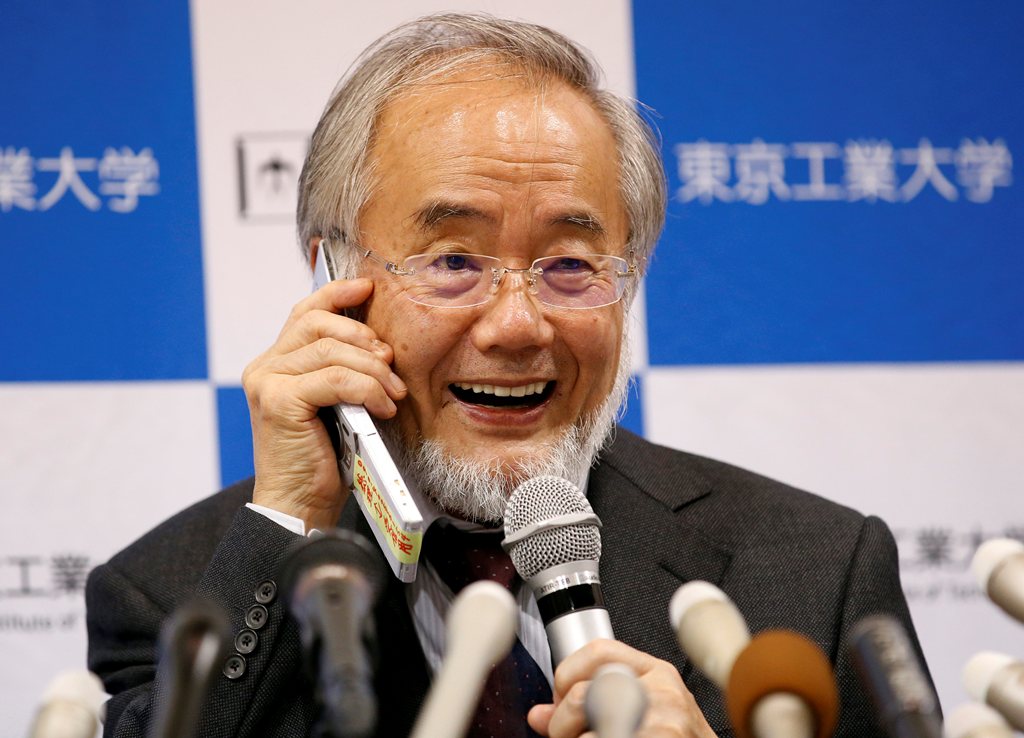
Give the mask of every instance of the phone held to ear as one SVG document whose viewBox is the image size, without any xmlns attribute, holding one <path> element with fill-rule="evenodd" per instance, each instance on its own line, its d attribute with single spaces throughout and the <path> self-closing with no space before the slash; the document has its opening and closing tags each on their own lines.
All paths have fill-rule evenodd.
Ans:
<svg viewBox="0 0 1024 738">
<path fill-rule="evenodd" d="M 428 524 L 414 496 L 400 474 L 370 416 L 363 406 L 343 403 L 322 410 L 320 415 L 335 445 L 342 482 L 354 495 L 396 577 L 403 582 L 412 582 L 416 576 L 424 532 Z M 335 279 L 337 272 L 326 244 L 322 243 L 318 246 L 314 272 L 314 291 Z"/>
</svg>

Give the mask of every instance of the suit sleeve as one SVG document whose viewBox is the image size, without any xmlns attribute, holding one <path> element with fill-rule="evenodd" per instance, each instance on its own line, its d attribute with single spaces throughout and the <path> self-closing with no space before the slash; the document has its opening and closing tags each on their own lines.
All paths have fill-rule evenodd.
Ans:
<svg viewBox="0 0 1024 738">
<path fill-rule="evenodd" d="M 848 573 L 842 611 L 840 617 L 838 647 L 835 671 L 841 704 L 840 724 L 835 733 L 835 738 L 861 738 L 865 736 L 886 735 L 877 719 L 868 694 L 862 687 L 856 674 L 846 646 L 849 632 L 863 617 L 876 614 L 892 615 L 903 625 L 930 682 L 931 680 L 910 614 L 900 581 L 896 543 L 888 527 L 881 519 L 871 516 L 864 520 Z"/>
<path fill-rule="evenodd" d="M 298 635 L 293 623 L 286 619 L 282 593 L 261 605 L 256 595 L 259 588 L 265 601 L 268 581 L 276 586 L 277 570 L 285 551 L 297 536 L 250 509 L 240 508 L 200 575 L 176 569 L 172 551 L 188 545 L 202 545 L 188 538 L 186 524 L 164 531 L 163 538 L 132 547 L 92 572 L 87 589 L 88 667 L 101 677 L 109 694 L 104 735 L 122 738 L 146 736 L 155 709 L 165 692 L 158 668 L 158 640 L 161 626 L 175 608 L 192 597 L 201 597 L 219 604 L 227 613 L 234 635 L 248 628 L 256 633 L 256 646 L 242 656 L 232 643 L 229 654 L 243 658 L 244 670 L 233 678 L 217 672 L 199 719 L 196 736 L 273 735 L 265 720 L 267 712 L 283 732 L 304 733 L 309 717 L 301 698 Z M 159 560 L 165 551 L 172 560 Z M 280 698 L 295 695 L 283 705 Z"/>
</svg>

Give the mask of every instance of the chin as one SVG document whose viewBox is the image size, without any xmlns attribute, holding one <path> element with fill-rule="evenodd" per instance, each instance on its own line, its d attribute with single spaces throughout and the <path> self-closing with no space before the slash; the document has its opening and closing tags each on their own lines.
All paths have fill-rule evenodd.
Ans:
<svg viewBox="0 0 1024 738">
<path fill-rule="evenodd" d="M 543 475 L 555 475 L 577 483 L 592 459 L 586 456 L 578 429 L 572 426 L 547 442 L 532 441 L 527 444 L 513 444 L 516 448 L 505 448 L 500 455 L 488 452 L 467 454 L 465 444 L 457 444 L 449 440 L 422 439 L 412 445 L 400 442 L 393 450 L 409 482 L 431 498 L 444 511 L 459 518 L 487 524 L 497 524 L 502 521 L 507 500 L 518 485 L 528 479 Z M 382 425 L 384 435 L 394 441 L 395 424 Z M 487 449 L 486 443 L 480 443 L 481 450 Z"/>
</svg>

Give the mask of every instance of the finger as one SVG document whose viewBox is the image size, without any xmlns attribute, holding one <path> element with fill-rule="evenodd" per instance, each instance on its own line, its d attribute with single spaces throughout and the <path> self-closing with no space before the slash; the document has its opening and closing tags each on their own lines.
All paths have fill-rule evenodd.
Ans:
<svg viewBox="0 0 1024 738">
<path fill-rule="evenodd" d="M 320 338 L 333 338 L 379 354 L 389 363 L 394 357 L 390 346 L 380 340 L 375 331 L 365 324 L 343 315 L 324 310 L 314 309 L 304 313 L 285 325 L 268 354 L 281 354 L 293 351 Z"/>
<path fill-rule="evenodd" d="M 338 313 L 345 309 L 357 307 L 367 300 L 373 289 L 373 281 L 368 278 L 334 280 L 316 290 L 297 303 L 293 308 L 285 324 L 312 310 L 322 310 L 334 313 Z"/>
<path fill-rule="evenodd" d="M 539 704 L 531 708 L 527 715 L 527 721 L 529 725 L 534 731 L 543 736 L 548 736 L 548 727 L 555 708 L 554 704 Z"/>
<path fill-rule="evenodd" d="M 374 377 L 394 400 L 401 400 L 407 393 L 407 388 L 404 382 L 392 371 L 390 365 L 377 354 L 332 338 L 321 338 L 287 354 L 270 358 L 260 369 L 265 373 L 296 375 L 309 373 L 331 366 L 341 366 Z"/>
<path fill-rule="evenodd" d="M 366 302 L 373 290 L 373 281 L 366 278 L 347 280 L 336 280 L 321 287 L 294 305 L 282 329 L 283 334 L 310 312 L 320 311 L 332 314 L 339 314 L 346 310 L 356 308 Z"/>
<path fill-rule="evenodd" d="M 605 664 L 618 663 L 630 667 L 639 677 L 653 668 L 659 661 L 653 657 L 616 640 L 600 639 L 587 644 L 563 660 L 555 671 L 555 694 L 563 694 L 579 681 L 592 679 L 598 669 Z"/>
<path fill-rule="evenodd" d="M 300 413 L 312 417 L 318 408 L 344 403 L 364 405 L 371 414 L 381 418 L 392 418 L 398 409 L 377 378 L 348 368 L 334 365 L 300 375 L 277 375 L 275 381 L 267 383 L 262 392 L 254 396 L 253 400 L 273 416 L 280 417 L 290 414 L 284 406 L 293 403 L 305 406 Z"/>
<path fill-rule="evenodd" d="M 554 707 L 547 725 L 548 735 L 552 738 L 576 738 L 587 729 L 587 721 L 584 706 L 586 693 L 590 686 L 590 681 L 579 681 L 572 685 Z"/>
</svg>

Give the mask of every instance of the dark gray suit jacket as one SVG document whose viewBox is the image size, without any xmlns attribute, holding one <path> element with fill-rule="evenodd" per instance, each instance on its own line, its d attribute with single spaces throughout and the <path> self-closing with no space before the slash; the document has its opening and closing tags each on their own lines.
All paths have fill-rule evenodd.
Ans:
<svg viewBox="0 0 1024 738">
<path fill-rule="evenodd" d="M 588 499 L 603 522 L 602 586 L 617 638 L 628 644 L 676 665 L 712 727 L 722 736 L 732 735 L 718 689 L 690 665 L 677 646 L 667 616 L 668 601 L 679 584 L 699 578 L 717 584 L 734 600 L 754 633 L 767 628 L 789 627 L 812 638 L 834 662 L 843 707 L 837 736 L 848 738 L 881 735 L 842 646 L 845 633 L 863 616 L 881 611 L 899 617 L 918 646 L 899 581 L 895 543 L 884 522 L 721 462 L 655 446 L 622 429 L 589 478 Z M 156 675 L 156 639 L 162 622 L 181 603 L 197 593 L 217 600 L 228 610 L 235 632 L 241 630 L 260 583 L 275 580 L 282 554 L 296 536 L 243 506 L 251 497 L 251 479 L 218 493 L 171 518 L 91 573 L 87 593 L 90 668 L 102 677 L 110 694 L 105 735 L 142 737 L 163 687 Z M 269 617 L 239 679 L 218 676 L 200 720 L 200 736 L 305 736 L 315 717 L 310 687 L 303 674 L 297 630 L 279 596 L 268 605 Z M 379 736 L 407 735 L 430 683 L 428 673 L 400 583 L 391 577 L 375 613 L 380 651 L 376 686 L 380 703 Z M 369 532 L 353 503 L 347 507 L 341 525 Z"/>
</svg>

